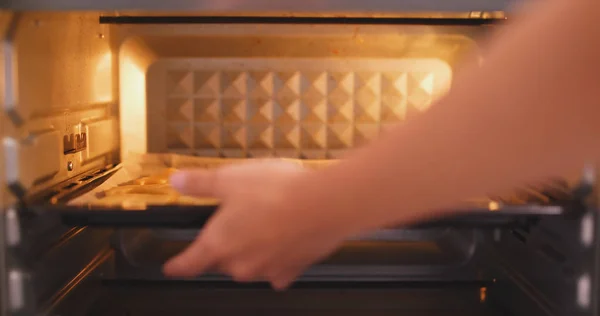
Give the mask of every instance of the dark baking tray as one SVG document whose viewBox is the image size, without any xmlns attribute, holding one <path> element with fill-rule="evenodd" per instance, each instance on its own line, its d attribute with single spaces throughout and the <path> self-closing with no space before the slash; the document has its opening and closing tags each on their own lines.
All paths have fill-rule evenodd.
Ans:
<svg viewBox="0 0 600 316">
<path fill-rule="evenodd" d="M 349 280 L 362 281 L 380 281 L 401 280 L 405 281 L 428 280 L 479 280 L 485 277 L 488 271 L 482 266 L 483 254 L 480 247 L 481 235 L 474 229 L 436 228 L 414 230 L 396 229 L 358 236 L 346 240 L 341 247 L 325 258 L 313 263 L 298 279 L 302 281 L 316 281 L 341 282 Z M 115 277 L 134 280 L 167 280 L 162 271 L 162 267 L 165 262 L 188 247 L 197 235 L 198 230 L 186 230 L 145 228 L 147 229 L 121 229 L 116 232 L 112 243 L 115 250 Z M 230 277 L 219 272 L 210 270 L 194 279 L 208 281 L 228 281 Z"/>
<path fill-rule="evenodd" d="M 219 206 L 184 206 L 178 205 L 152 206 L 136 209 L 125 209 L 117 207 L 57 205 L 43 206 L 44 209 L 60 213 L 63 223 L 70 226 L 127 227 L 155 227 L 188 228 L 201 228 L 217 209 Z M 456 227 L 483 227 L 493 228 L 514 225 L 524 221 L 531 221 L 542 216 L 560 216 L 565 212 L 562 206 L 543 206 L 526 205 L 522 206 L 509 206 L 493 212 L 483 208 L 470 208 L 467 215 L 449 217 L 412 226 L 421 228 L 447 226 Z M 463 213 L 467 211 L 459 211 Z"/>
<path fill-rule="evenodd" d="M 22 206 L 29 211 L 38 212 L 51 212 L 60 214 L 61 221 L 67 226 L 84 226 L 133 228 L 140 227 L 186 228 L 201 228 L 217 209 L 218 205 L 197 206 L 193 205 L 152 205 L 136 208 L 125 208 L 118 206 L 73 205 L 67 204 L 70 200 L 92 190 L 111 176 L 118 170 L 119 166 L 108 166 L 103 169 L 64 184 L 61 189 L 47 192 L 25 200 Z M 476 203 L 468 204 L 455 212 L 462 215 L 443 218 L 421 223 L 409 228 L 448 227 L 460 228 L 465 227 L 492 228 L 511 226 L 538 220 L 542 216 L 563 216 L 576 213 L 580 206 L 579 199 L 565 192 L 561 183 L 555 192 L 540 194 L 556 197 L 550 199 L 548 203 L 542 203 L 534 199 L 530 201 L 525 198 L 526 203 L 514 204 L 510 202 L 502 204 L 500 208 L 491 212 L 486 203 Z M 503 201 L 500 197 L 494 200 Z"/>
<path fill-rule="evenodd" d="M 230 286 L 220 283 L 216 285 L 205 282 L 134 282 L 117 280 L 103 282 L 106 295 L 93 306 L 94 315 L 100 316 L 109 315 L 162 315 L 254 315 L 277 316 L 281 315 L 300 316 L 312 315 L 317 316 L 390 316 L 395 315 L 418 316 L 445 316 L 449 315 L 482 316 L 512 315 L 504 312 L 489 302 L 481 299 L 481 289 L 487 287 L 492 291 L 491 286 L 483 282 L 457 283 L 421 283 L 415 286 L 408 284 L 379 284 L 352 283 L 331 285 L 318 283 L 298 284 L 288 291 L 274 292 L 266 287 L 251 284 L 243 286 L 237 284 Z"/>
</svg>

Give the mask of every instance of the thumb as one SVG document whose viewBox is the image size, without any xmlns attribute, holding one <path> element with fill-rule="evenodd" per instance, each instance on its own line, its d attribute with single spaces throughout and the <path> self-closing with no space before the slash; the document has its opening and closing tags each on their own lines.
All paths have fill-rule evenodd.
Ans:
<svg viewBox="0 0 600 316">
<path fill-rule="evenodd" d="M 179 192 L 186 195 L 204 197 L 218 197 L 217 183 L 218 173 L 214 170 L 185 170 L 174 173 L 170 178 L 170 183 Z"/>
</svg>

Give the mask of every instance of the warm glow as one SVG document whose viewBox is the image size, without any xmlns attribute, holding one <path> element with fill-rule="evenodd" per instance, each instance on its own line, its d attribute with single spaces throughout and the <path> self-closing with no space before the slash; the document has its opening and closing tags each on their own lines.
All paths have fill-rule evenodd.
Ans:
<svg viewBox="0 0 600 316">
<path fill-rule="evenodd" d="M 113 58 L 112 54 L 109 50 L 99 58 L 96 65 L 94 74 L 92 91 L 94 99 L 96 103 L 107 103 L 113 101 L 112 88 L 113 84 L 112 71 L 113 71 L 112 66 Z"/>
<path fill-rule="evenodd" d="M 120 124 L 121 140 L 121 154 L 123 159 L 130 153 L 145 153 L 147 150 L 146 136 L 147 132 L 146 119 L 146 79 L 145 72 L 135 61 L 131 56 L 122 56 L 120 64 L 120 116 L 121 120 Z"/>
<path fill-rule="evenodd" d="M 264 39 L 265 51 L 255 57 L 240 46 L 240 56 L 207 51 L 196 40 L 180 45 L 158 38 L 130 37 L 119 49 L 119 72 L 121 157 L 124 161 L 132 153 L 163 152 L 210 157 L 242 158 L 251 157 L 280 157 L 314 159 L 340 159 L 347 150 L 373 140 L 390 128 L 429 109 L 433 103 L 449 90 L 453 74 L 451 64 L 454 48 L 443 46 L 444 54 L 434 54 L 439 35 L 432 34 L 410 43 L 399 53 L 394 49 L 377 58 L 371 56 L 377 52 L 356 51 L 344 58 L 316 54 L 309 57 L 269 55 L 272 44 L 273 54 L 280 54 L 278 44 L 272 39 Z M 380 43 L 374 47 L 386 50 L 387 43 Z M 400 36 L 399 40 L 405 41 L 407 36 Z M 420 59 L 419 54 L 429 56 Z M 228 41 L 214 44 L 225 45 Z"/>
<path fill-rule="evenodd" d="M 498 211 L 500 208 L 500 204 L 498 202 L 494 201 L 490 201 L 488 207 L 489 210 L 492 211 Z"/>
</svg>

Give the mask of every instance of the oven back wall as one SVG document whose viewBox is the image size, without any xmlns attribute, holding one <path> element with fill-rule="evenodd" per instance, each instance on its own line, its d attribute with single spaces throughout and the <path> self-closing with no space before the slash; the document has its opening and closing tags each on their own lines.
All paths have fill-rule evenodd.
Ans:
<svg viewBox="0 0 600 316">
<path fill-rule="evenodd" d="M 478 42 L 490 26 L 361 25 L 227 24 L 212 24 L 119 25 L 120 48 L 121 150 L 122 159 L 133 153 L 153 152 L 158 153 L 168 152 L 201 156 L 246 158 L 272 156 L 312 159 L 340 158 L 346 150 L 364 144 L 392 127 L 425 111 L 450 89 L 454 71 L 463 61 L 479 62 L 482 58 Z"/>
<path fill-rule="evenodd" d="M 24 315 L 47 314 L 70 284 L 80 283 L 89 272 L 84 268 L 92 267 L 109 256 L 108 239 L 111 232 L 61 226 L 58 215 L 50 212 L 34 214 L 18 206 L 18 199 L 40 192 L 81 173 L 116 161 L 118 157 L 117 69 L 116 46 L 111 42 L 110 27 L 98 24 L 99 14 L 76 12 L 18 12 L 0 11 L 1 48 L 0 75 L 0 134 L 2 141 L 0 148 L 0 215 L 0 315 Z"/>
</svg>

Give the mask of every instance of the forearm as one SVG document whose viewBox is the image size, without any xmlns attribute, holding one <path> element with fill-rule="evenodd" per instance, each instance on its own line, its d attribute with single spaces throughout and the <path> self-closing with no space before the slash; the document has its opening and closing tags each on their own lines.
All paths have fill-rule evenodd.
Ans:
<svg viewBox="0 0 600 316">
<path fill-rule="evenodd" d="M 600 128 L 596 122 L 600 116 L 600 29 L 597 25 L 600 9 L 597 1 L 584 0 L 580 1 L 557 1 L 526 20 L 508 27 L 507 32 L 497 38 L 483 67 L 467 69 L 456 78 L 451 92 L 422 116 L 399 126 L 369 146 L 357 151 L 338 165 L 315 174 L 303 188 L 315 199 L 304 201 L 309 208 L 311 203 L 319 204 L 319 209 L 330 209 L 330 220 L 345 223 L 349 227 L 366 229 L 394 223 L 401 224 L 447 212 L 461 200 L 507 190 L 516 185 L 538 180 L 557 173 L 561 174 L 583 166 L 584 162 L 595 159 L 600 148 Z"/>
</svg>

